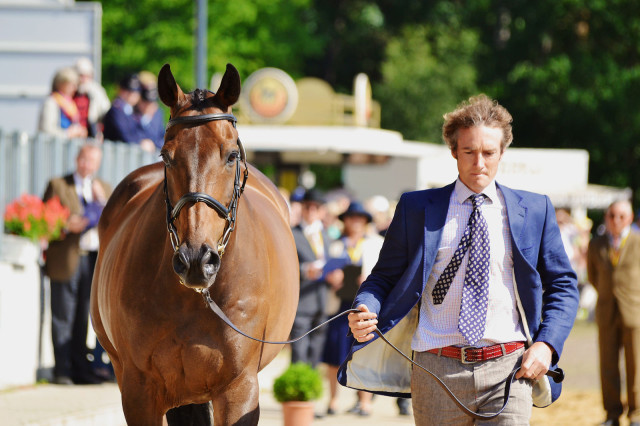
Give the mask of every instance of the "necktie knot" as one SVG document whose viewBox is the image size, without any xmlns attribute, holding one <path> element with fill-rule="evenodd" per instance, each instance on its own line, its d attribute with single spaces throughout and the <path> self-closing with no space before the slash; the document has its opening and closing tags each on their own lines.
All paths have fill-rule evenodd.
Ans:
<svg viewBox="0 0 640 426">
<path fill-rule="evenodd" d="M 475 194 L 469 197 L 471 200 L 473 207 L 474 210 L 477 209 L 484 203 L 485 199 L 485 195 L 483 194 Z"/>
</svg>

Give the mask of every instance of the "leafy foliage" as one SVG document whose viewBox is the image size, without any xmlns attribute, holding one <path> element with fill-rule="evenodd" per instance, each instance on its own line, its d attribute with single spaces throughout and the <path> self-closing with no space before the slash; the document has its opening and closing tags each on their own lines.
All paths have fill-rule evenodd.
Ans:
<svg viewBox="0 0 640 426">
<path fill-rule="evenodd" d="M 233 2 L 217 1 L 209 2 L 208 13 L 208 75 L 224 71 L 226 64 L 232 62 L 244 78 L 261 67 L 275 66 L 286 70 L 295 77 L 302 77 L 305 59 L 319 52 L 322 47 L 320 41 L 311 34 L 307 24 L 309 0 L 234 0 Z M 102 0 L 103 16 L 103 80 L 110 93 L 114 94 L 119 80 L 129 73 L 148 70 L 156 74 L 164 63 L 170 63 L 175 77 L 186 91 L 193 90 L 195 82 L 195 54 L 196 2 L 188 0 L 140 0 L 133 2 L 125 0 Z"/>
<path fill-rule="evenodd" d="M 209 2 L 208 74 L 223 70 L 227 61 L 237 66 L 243 79 L 258 68 L 272 66 L 284 69 L 294 77 L 313 76 L 326 80 L 339 91 L 351 93 L 354 75 L 364 71 L 372 81 L 374 98 L 381 102 L 383 127 L 401 131 L 407 139 L 439 142 L 442 115 L 470 95 L 483 92 L 499 100 L 514 115 L 514 147 L 583 148 L 590 152 L 590 182 L 640 189 L 640 145 L 636 141 L 640 132 L 640 2 L 629 0 L 594 0 L 587 2 L 572 0 L 438 0 L 426 2 L 421 0 L 238 0 Z M 103 80 L 113 95 L 116 83 L 125 73 L 145 69 L 156 73 L 165 62 L 170 62 L 176 78 L 186 91 L 194 85 L 195 15 L 196 2 L 185 0 L 103 0 Z"/>
<path fill-rule="evenodd" d="M 276 400 L 280 402 L 295 401 L 309 401 L 321 398 L 323 389 L 321 376 L 319 372 L 306 363 L 299 362 L 290 365 L 285 372 L 274 381 L 273 389 Z"/>
<path fill-rule="evenodd" d="M 471 64 L 478 43 L 475 31 L 463 29 L 451 29 L 445 32 L 446 25 L 407 26 L 399 36 L 392 39 L 387 46 L 386 59 L 382 66 L 383 82 L 375 86 L 375 92 L 384 112 L 382 123 L 382 127 L 400 131 L 408 139 L 439 142 L 441 138 L 442 115 L 454 108 L 459 101 L 468 97 L 476 91 L 476 70 Z"/>
</svg>

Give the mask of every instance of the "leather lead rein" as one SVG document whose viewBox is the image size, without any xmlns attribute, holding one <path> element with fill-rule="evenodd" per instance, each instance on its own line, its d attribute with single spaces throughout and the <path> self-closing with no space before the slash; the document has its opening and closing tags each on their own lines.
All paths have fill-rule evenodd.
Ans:
<svg viewBox="0 0 640 426">
<path fill-rule="evenodd" d="M 508 376 L 505 387 L 504 401 L 502 406 L 499 411 L 493 414 L 481 414 L 473 411 L 466 407 L 453 393 L 442 380 L 433 373 L 413 360 L 394 345 L 384 336 L 380 330 L 376 327 L 374 333 L 399 354 L 413 365 L 419 368 L 433 377 L 453 401 L 464 413 L 477 420 L 490 420 L 495 418 L 502 413 L 508 403 L 510 395 L 510 387 L 514 380 L 519 367 L 513 370 Z M 201 291 L 206 303 L 215 314 L 221 319 L 231 328 L 243 336 L 252 340 L 268 344 L 288 344 L 296 342 L 336 319 L 347 314 L 361 312 L 356 309 L 349 309 L 338 314 L 298 337 L 287 341 L 269 341 L 256 338 L 248 335 L 241 331 L 224 313 L 221 309 L 211 297 L 207 288 Z M 561 382 L 564 378 L 564 372 L 559 367 L 555 370 L 548 370 L 546 375 L 551 377 L 557 383 Z"/>
</svg>

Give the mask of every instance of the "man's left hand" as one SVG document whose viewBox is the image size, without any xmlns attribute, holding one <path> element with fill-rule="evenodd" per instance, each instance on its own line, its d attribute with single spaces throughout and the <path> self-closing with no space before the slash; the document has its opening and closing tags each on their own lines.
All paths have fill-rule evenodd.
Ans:
<svg viewBox="0 0 640 426">
<path fill-rule="evenodd" d="M 551 346 L 544 342 L 536 342 L 524 352 L 521 367 L 516 374 L 516 379 L 525 378 L 535 380 L 541 379 L 545 375 L 549 368 L 554 350 Z"/>
</svg>

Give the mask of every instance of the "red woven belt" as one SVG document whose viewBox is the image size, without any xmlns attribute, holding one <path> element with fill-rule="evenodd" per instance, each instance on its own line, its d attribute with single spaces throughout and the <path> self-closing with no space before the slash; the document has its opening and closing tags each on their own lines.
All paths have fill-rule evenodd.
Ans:
<svg viewBox="0 0 640 426">
<path fill-rule="evenodd" d="M 437 355 L 460 360 L 464 364 L 466 364 L 498 358 L 511 353 L 525 346 L 523 342 L 509 342 L 507 343 L 499 344 L 478 348 L 470 346 L 461 347 L 451 346 L 429 350 L 426 352 L 437 354 Z"/>
</svg>

